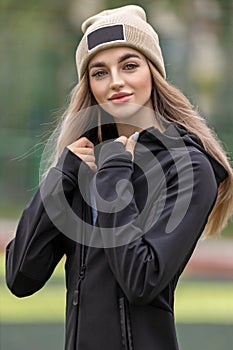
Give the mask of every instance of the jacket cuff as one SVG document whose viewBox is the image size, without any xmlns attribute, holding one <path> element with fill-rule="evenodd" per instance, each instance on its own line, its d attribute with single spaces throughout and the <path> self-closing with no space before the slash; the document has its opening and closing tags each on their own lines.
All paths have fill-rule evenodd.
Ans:
<svg viewBox="0 0 233 350">
<path fill-rule="evenodd" d="M 122 165 L 122 162 L 127 164 L 128 163 L 131 167 L 132 165 L 132 156 L 130 152 L 129 151 L 125 151 L 125 148 L 122 142 L 116 141 L 112 141 L 114 142 L 108 142 L 103 145 L 100 152 L 98 166 L 99 164 L 99 168 L 103 167 L 105 164 L 110 162 L 112 167 L 113 166 L 117 166 Z"/>
<path fill-rule="evenodd" d="M 87 176 L 88 173 L 92 173 L 92 172 L 88 165 L 84 162 L 83 162 L 81 158 L 76 155 L 66 147 L 65 148 L 60 157 L 55 168 L 59 170 L 64 174 L 71 178 L 73 181 L 78 182 L 78 178 L 83 175 Z"/>
</svg>

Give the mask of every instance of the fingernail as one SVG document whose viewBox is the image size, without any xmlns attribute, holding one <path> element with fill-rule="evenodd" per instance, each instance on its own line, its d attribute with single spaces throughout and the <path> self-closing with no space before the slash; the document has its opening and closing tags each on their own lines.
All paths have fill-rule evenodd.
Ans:
<svg viewBox="0 0 233 350">
<path fill-rule="evenodd" d="M 133 137 L 134 141 L 136 141 L 137 143 L 139 136 L 139 132 L 135 132 Z"/>
</svg>

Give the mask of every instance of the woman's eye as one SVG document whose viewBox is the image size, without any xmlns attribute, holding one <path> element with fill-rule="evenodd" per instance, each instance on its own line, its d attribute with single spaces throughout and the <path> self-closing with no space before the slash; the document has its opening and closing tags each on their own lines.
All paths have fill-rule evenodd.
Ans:
<svg viewBox="0 0 233 350">
<path fill-rule="evenodd" d="M 138 65 L 133 63 L 129 63 L 125 65 L 125 69 L 128 70 L 133 70 L 138 67 Z"/>
<path fill-rule="evenodd" d="M 101 70 L 96 72 L 95 72 L 92 74 L 90 75 L 93 77 L 101 77 L 105 75 L 106 74 L 105 71 Z"/>
</svg>

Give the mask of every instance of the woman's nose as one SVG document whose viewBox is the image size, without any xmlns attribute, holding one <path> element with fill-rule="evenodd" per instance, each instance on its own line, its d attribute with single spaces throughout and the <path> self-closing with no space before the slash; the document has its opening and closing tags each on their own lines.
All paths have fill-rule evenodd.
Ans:
<svg viewBox="0 0 233 350">
<path fill-rule="evenodd" d="M 124 86 L 124 84 L 125 84 L 123 79 L 122 78 L 119 73 L 115 72 L 111 74 L 111 78 L 110 87 L 112 90 L 117 90 Z"/>
</svg>

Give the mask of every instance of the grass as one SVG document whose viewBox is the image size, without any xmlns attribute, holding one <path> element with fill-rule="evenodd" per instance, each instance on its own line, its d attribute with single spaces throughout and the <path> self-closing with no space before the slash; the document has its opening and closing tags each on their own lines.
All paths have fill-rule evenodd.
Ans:
<svg viewBox="0 0 233 350">
<path fill-rule="evenodd" d="M 23 298 L 17 298 L 9 291 L 4 280 L 4 255 L 0 253 L 0 281 L 1 285 L 0 304 L 0 312 L 1 322 L 7 323 L 36 322 L 64 322 L 65 308 L 65 292 L 63 268 L 63 261 L 59 263 L 50 281 L 38 292 L 31 296 Z"/>
<path fill-rule="evenodd" d="M 181 323 L 216 323 L 233 324 L 233 282 L 225 281 L 187 281 L 182 278 L 176 292 L 176 301 L 175 308 L 177 321 Z"/>
<path fill-rule="evenodd" d="M 233 281 L 199 281 L 189 280 L 186 278 L 182 278 L 179 284 L 176 293 L 175 314 L 177 323 L 201 323 L 224 324 L 233 324 Z M 64 322 L 65 308 L 65 291 L 63 271 L 63 261 L 58 265 L 53 276 L 43 289 L 39 291 L 32 296 L 20 299 L 12 295 L 8 290 L 4 281 L 4 256 L 0 254 L 0 280 L 2 284 L 0 298 L 0 308 L 1 322 L 8 323 L 55 322 Z"/>
</svg>

